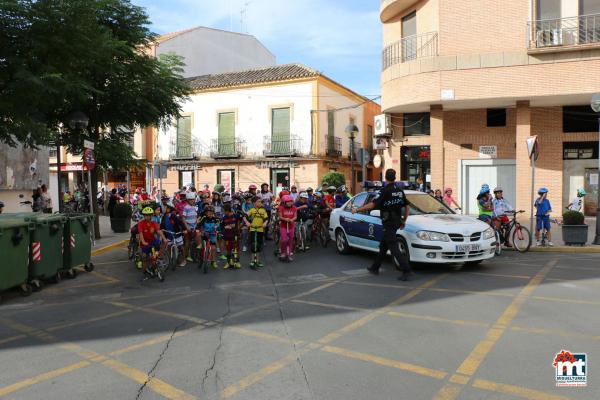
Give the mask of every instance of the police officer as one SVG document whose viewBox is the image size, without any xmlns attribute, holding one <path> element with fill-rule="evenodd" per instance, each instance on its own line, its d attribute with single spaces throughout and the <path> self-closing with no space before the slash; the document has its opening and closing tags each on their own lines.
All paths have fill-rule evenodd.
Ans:
<svg viewBox="0 0 600 400">
<path fill-rule="evenodd" d="M 398 279 L 406 282 L 412 274 L 409 265 L 400 252 L 398 239 L 396 234 L 398 229 L 403 229 L 409 212 L 407 205 L 407 201 L 402 186 L 395 183 L 396 173 L 394 169 L 389 169 L 385 171 L 386 186 L 380 191 L 380 195 L 374 201 L 359 208 L 352 208 L 353 213 L 372 210 L 380 210 L 383 227 L 383 235 L 380 242 L 379 249 L 379 254 L 372 266 L 366 269 L 371 273 L 377 275 L 389 248 L 395 262 L 402 270 L 402 274 Z"/>
</svg>

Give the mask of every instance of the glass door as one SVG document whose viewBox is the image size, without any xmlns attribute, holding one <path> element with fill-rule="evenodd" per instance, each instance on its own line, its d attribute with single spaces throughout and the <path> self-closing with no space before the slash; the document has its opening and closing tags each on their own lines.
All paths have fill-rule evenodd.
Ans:
<svg viewBox="0 0 600 400">
<path fill-rule="evenodd" d="M 279 192 L 285 187 L 289 187 L 289 169 L 271 169 L 271 187 L 272 185 L 274 195 L 278 196 Z"/>
</svg>

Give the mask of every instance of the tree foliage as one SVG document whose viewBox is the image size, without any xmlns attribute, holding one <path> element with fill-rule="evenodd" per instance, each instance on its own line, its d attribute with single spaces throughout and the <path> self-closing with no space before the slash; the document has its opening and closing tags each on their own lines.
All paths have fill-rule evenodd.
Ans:
<svg viewBox="0 0 600 400">
<path fill-rule="evenodd" d="M 326 182 L 328 185 L 338 187 L 345 185 L 345 177 L 343 173 L 337 172 L 333 171 L 335 172 L 330 172 L 325 174 L 322 178 L 322 182 Z"/>
</svg>

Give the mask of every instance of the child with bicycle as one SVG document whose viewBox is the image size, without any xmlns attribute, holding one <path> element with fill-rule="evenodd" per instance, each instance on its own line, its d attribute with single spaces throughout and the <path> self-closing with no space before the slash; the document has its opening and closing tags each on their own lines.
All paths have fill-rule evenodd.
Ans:
<svg viewBox="0 0 600 400">
<path fill-rule="evenodd" d="M 293 261 L 294 238 L 295 228 L 295 222 L 297 218 L 297 210 L 294 205 L 293 198 L 289 195 L 284 195 L 281 199 L 281 204 L 278 210 L 279 219 L 280 239 L 279 245 L 280 249 L 279 254 L 279 261 Z"/>
<path fill-rule="evenodd" d="M 142 254 L 142 268 L 144 273 L 149 275 L 148 268 L 152 263 L 163 257 L 167 245 L 167 241 L 158 224 L 152 221 L 152 217 L 155 211 L 150 207 L 147 207 L 142 210 L 143 218 L 137 225 L 138 227 L 138 238 Z"/>
<path fill-rule="evenodd" d="M 179 266 L 182 267 L 186 265 L 185 257 L 183 257 L 183 234 L 185 227 L 180 217 L 176 212 L 171 202 L 166 204 L 165 212 L 160 223 L 160 227 L 169 243 L 173 243 L 174 245 L 178 246 L 180 255 Z"/>
<path fill-rule="evenodd" d="M 204 215 L 199 219 L 197 227 L 200 236 L 201 236 L 203 244 L 203 253 L 202 262 L 204 263 L 209 262 L 214 269 L 219 268 L 215 258 L 218 235 L 220 227 L 219 219 L 215 216 L 215 212 L 212 205 L 207 205 L 204 210 Z M 203 264 L 199 264 L 200 267 Z"/>
<path fill-rule="evenodd" d="M 237 269 L 241 268 L 239 256 L 240 251 L 239 247 L 240 229 L 240 215 L 234 212 L 231 202 L 224 201 L 224 214 L 221 220 L 221 229 L 225 247 L 227 260 L 224 269 L 232 267 Z"/>
<path fill-rule="evenodd" d="M 298 222 L 301 222 L 306 225 L 307 235 L 310 235 L 310 231 L 312 230 L 313 220 L 314 222 L 315 207 L 309 199 L 308 193 L 302 192 L 294 205 L 297 210 L 297 218 Z M 304 250 L 308 250 L 310 248 L 308 244 L 308 239 L 310 237 L 304 238 L 307 242 L 303 243 L 300 241 L 296 241 L 299 247 L 304 244 Z M 296 232 L 296 237 L 299 238 L 300 236 L 300 231 Z M 301 224 L 296 224 L 296 226 L 299 230 Z"/>
<path fill-rule="evenodd" d="M 544 229 L 546 233 L 545 236 L 547 240 L 547 246 L 553 246 L 551 239 L 551 232 L 550 213 L 552 209 L 550 202 L 547 198 L 548 194 L 548 188 L 543 187 L 538 190 L 539 197 L 535 200 L 534 206 L 536 209 L 536 230 L 535 234 L 536 240 L 536 245 L 541 247 L 542 243 L 540 235 Z"/>
<path fill-rule="evenodd" d="M 503 224 L 508 224 L 510 220 L 506 213 L 514 211 L 514 209 L 507 200 L 503 198 L 503 190 L 500 186 L 493 189 L 494 197 L 492 201 L 493 205 L 493 216 L 495 220 L 496 230 L 500 232 L 502 237 L 502 232 L 501 228 Z M 505 245 L 510 248 L 511 246 L 508 235 L 505 239 Z"/>
<path fill-rule="evenodd" d="M 264 265 L 260 260 L 260 252 L 261 254 L 264 238 L 264 233 L 269 221 L 269 216 L 263 205 L 261 197 L 256 196 L 254 199 L 254 208 L 252 208 L 244 218 L 244 223 L 249 227 L 250 239 L 250 247 L 252 254 L 252 259 L 249 267 L 254 270 L 264 267 Z"/>
</svg>

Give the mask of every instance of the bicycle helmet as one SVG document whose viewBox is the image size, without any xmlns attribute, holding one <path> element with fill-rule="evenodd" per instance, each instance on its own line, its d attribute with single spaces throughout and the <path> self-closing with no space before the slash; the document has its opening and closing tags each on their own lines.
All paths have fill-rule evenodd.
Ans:
<svg viewBox="0 0 600 400">
<path fill-rule="evenodd" d="M 150 207 L 146 207 L 142 210 L 142 214 L 145 215 L 152 215 L 154 214 L 154 210 Z"/>
<path fill-rule="evenodd" d="M 543 187 L 538 190 L 538 194 L 543 194 L 548 193 L 548 189 L 544 187 Z"/>
<path fill-rule="evenodd" d="M 313 188 L 312 187 L 308 187 L 306 190 L 306 192 L 312 192 L 313 190 Z"/>
<path fill-rule="evenodd" d="M 586 189 L 581 188 L 579 190 L 578 188 L 577 195 L 580 197 L 582 197 L 586 195 L 587 194 L 585 190 Z"/>
<path fill-rule="evenodd" d="M 195 200 L 196 198 L 196 193 L 192 192 L 187 192 L 185 196 L 186 200 Z"/>
<path fill-rule="evenodd" d="M 283 197 L 290 194 L 291 193 L 287 190 L 285 189 L 281 191 L 278 196 L 279 196 L 280 199 L 283 199 Z"/>
<path fill-rule="evenodd" d="M 300 194 L 300 198 L 308 199 L 309 197 L 307 193 L 305 192 L 304 192 Z"/>
<path fill-rule="evenodd" d="M 292 202 L 293 202 L 293 198 L 288 194 L 286 195 L 284 195 L 281 199 L 283 203 Z"/>
<path fill-rule="evenodd" d="M 320 192 L 315 192 L 315 196 L 317 197 L 321 197 L 324 195 Z"/>
<path fill-rule="evenodd" d="M 503 189 L 500 187 L 495 187 L 493 191 L 494 193 L 499 192 L 503 192 Z"/>
<path fill-rule="evenodd" d="M 249 190 L 256 190 L 257 188 L 257 186 L 253 184 L 249 185 L 248 191 Z"/>
<path fill-rule="evenodd" d="M 336 191 L 336 187 L 334 186 L 329 186 L 328 188 L 327 186 L 327 191 L 330 192 L 334 192 Z"/>
<path fill-rule="evenodd" d="M 345 185 L 341 185 L 339 188 L 339 191 L 342 193 L 347 192 L 347 187 Z"/>
<path fill-rule="evenodd" d="M 449 187 L 448 187 L 444 189 L 444 193 L 453 192 L 453 189 Z"/>
<path fill-rule="evenodd" d="M 488 184 L 486 183 L 484 183 L 483 185 L 482 183 L 481 190 L 487 189 L 489 191 L 490 188 Z"/>
<path fill-rule="evenodd" d="M 482 196 L 488 193 L 489 193 L 489 188 L 486 189 L 482 188 L 479 193 L 479 196 Z"/>
</svg>

